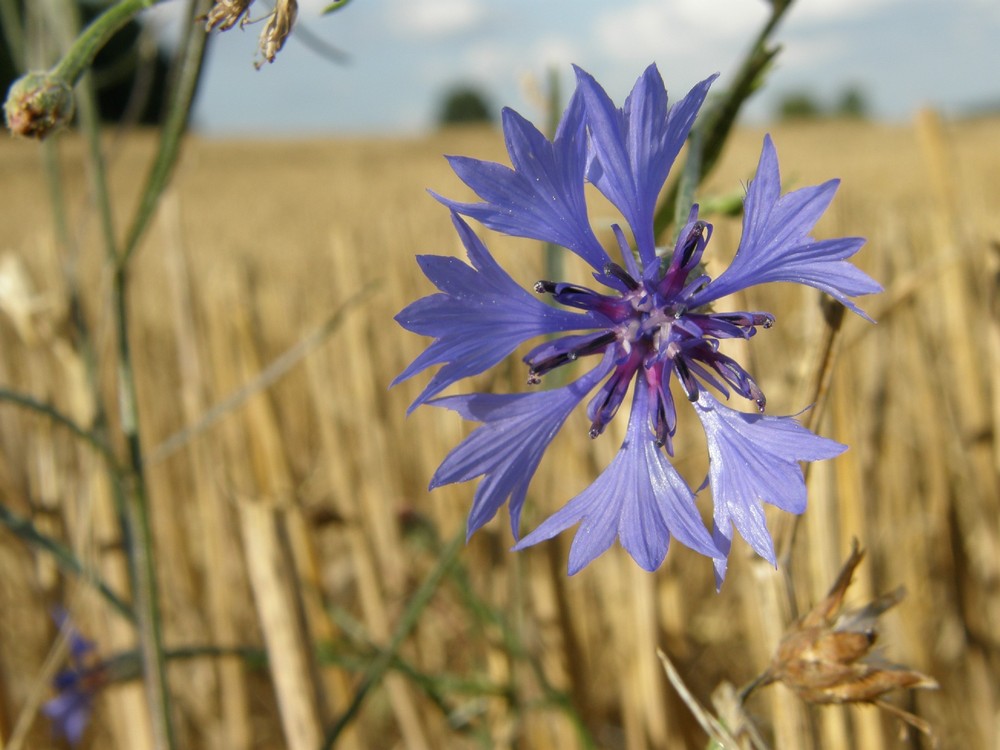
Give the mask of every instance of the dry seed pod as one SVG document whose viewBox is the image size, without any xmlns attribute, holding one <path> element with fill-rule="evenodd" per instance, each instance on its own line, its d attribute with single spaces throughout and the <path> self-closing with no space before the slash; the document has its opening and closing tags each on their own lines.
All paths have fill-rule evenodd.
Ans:
<svg viewBox="0 0 1000 750">
<path fill-rule="evenodd" d="M 744 699 L 756 688 L 775 682 L 782 682 L 806 702 L 819 704 L 872 703 L 893 713 L 922 732 L 931 735 L 929 726 L 918 717 L 879 700 L 885 693 L 898 688 L 918 688 L 935 689 L 939 686 L 934 679 L 922 673 L 885 660 L 874 647 L 878 636 L 877 617 L 902 600 L 906 591 L 901 587 L 856 610 L 840 611 L 854 571 L 864 557 L 855 540 L 851 553 L 826 597 L 788 628 L 767 670 L 742 692 Z"/>
<path fill-rule="evenodd" d="M 257 64 L 258 69 L 264 62 L 272 62 L 291 33 L 297 16 L 298 6 L 297 0 L 277 0 L 273 11 L 269 14 L 260 38 L 260 50 L 263 60 Z M 221 31 L 227 31 L 239 23 L 241 28 L 251 22 L 248 13 L 253 0 L 217 0 L 205 17 L 206 30 L 210 31 L 217 28 Z"/>
</svg>

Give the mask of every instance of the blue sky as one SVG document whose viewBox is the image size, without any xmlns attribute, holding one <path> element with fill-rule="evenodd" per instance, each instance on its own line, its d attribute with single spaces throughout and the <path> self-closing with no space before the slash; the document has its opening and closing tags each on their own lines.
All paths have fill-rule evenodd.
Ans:
<svg viewBox="0 0 1000 750">
<path fill-rule="evenodd" d="M 553 65 L 561 72 L 567 88 L 571 83 L 570 62 L 592 73 L 619 101 L 645 66 L 656 61 L 674 97 L 711 72 L 721 71 L 723 87 L 767 14 L 767 0 L 385 0 L 354 0 L 345 9 L 323 18 L 318 11 L 328 0 L 300 0 L 299 24 L 349 56 L 348 64 L 333 64 L 293 36 L 273 64 L 254 69 L 260 24 L 234 29 L 212 40 L 206 74 L 195 109 L 195 126 L 211 135 L 373 133 L 415 133 L 432 126 L 442 94 L 455 84 L 473 83 L 487 95 L 494 110 L 510 105 L 532 119 L 540 112 L 531 90 Z M 783 48 L 767 86 L 747 107 L 748 119 L 764 121 L 783 93 L 807 89 L 822 101 L 832 101 L 848 85 L 862 87 L 876 117 L 902 121 L 922 106 L 933 105 L 951 114 L 1000 99 L 1000 0 L 796 0 L 775 36 Z M 150 18 L 170 38 L 181 3 L 159 5 Z M 257 0 L 253 17 L 264 16 L 268 3 Z"/>
</svg>

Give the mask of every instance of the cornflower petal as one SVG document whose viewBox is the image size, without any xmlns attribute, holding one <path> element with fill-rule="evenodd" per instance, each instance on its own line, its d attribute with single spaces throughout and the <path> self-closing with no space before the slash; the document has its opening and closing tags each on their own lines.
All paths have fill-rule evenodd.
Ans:
<svg viewBox="0 0 1000 750">
<path fill-rule="evenodd" d="M 507 356 L 524 341 L 540 335 L 599 327 L 591 313 L 574 313 L 549 306 L 521 287 L 496 263 L 482 242 L 460 216 L 453 212 L 453 222 L 467 251 L 471 267 L 458 259 L 444 256 L 419 256 L 418 261 L 427 276 L 441 292 L 416 301 L 397 314 L 396 319 L 406 330 L 436 338 L 391 384 L 399 383 L 433 365 L 445 363 L 409 408 L 408 413 L 460 379 L 483 372 Z"/>
<path fill-rule="evenodd" d="M 78 689 L 68 689 L 52 699 L 46 701 L 41 710 L 52 722 L 57 733 L 62 736 L 72 745 L 77 745 L 82 738 L 88 724 L 93 707 L 93 698 L 89 693 Z"/>
<path fill-rule="evenodd" d="M 671 535 L 698 552 L 714 558 L 719 552 L 703 523 L 694 502 L 694 495 L 657 445 L 650 430 L 650 388 L 644 376 L 636 379 L 634 400 L 625 439 L 619 452 L 612 462 L 590 486 L 521 540 L 513 549 L 520 550 L 551 538 L 574 525 L 580 524 L 571 547 L 568 574 L 573 575 L 609 548 L 617 536 L 623 547 L 642 568 L 652 572 L 662 563 L 667 551 Z"/>
<path fill-rule="evenodd" d="M 632 229 L 640 258 L 645 269 L 656 262 L 653 220 L 657 199 L 679 150 L 683 146 L 715 75 L 700 82 L 678 103 L 668 109 L 668 95 L 656 65 L 650 65 L 639 78 L 621 109 L 616 108 L 608 95 L 588 73 L 576 68 L 579 89 L 587 106 L 587 123 L 590 129 L 593 155 L 588 166 L 588 178 L 621 212 Z"/>
<path fill-rule="evenodd" d="M 79 632 L 64 609 L 58 608 L 53 615 L 60 630 L 64 632 L 69 642 L 70 664 L 56 674 L 52 682 L 57 694 L 42 705 L 42 711 L 51 721 L 54 730 L 72 745 L 77 745 L 83 737 L 94 707 L 95 694 L 107 683 L 109 674 L 105 663 L 96 658 L 96 645 Z"/>
<path fill-rule="evenodd" d="M 714 505 L 714 535 L 718 544 L 727 552 L 734 527 L 756 552 L 771 563 L 776 564 L 773 542 L 766 526 L 762 502 L 766 502 L 794 514 L 801 514 L 806 508 L 806 488 L 799 461 L 815 461 L 834 457 L 846 450 L 846 446 L 814 434 L 791 417 L 766 416 L 740 412 L 725 406 L 703 389 L 694 405 L 705 430 L 710 461 L 709 476 Z M 721 585 L 726 569 L 725 557 L 715 559 L 717 584 Z"/>
<path fill-rule="evenodd" d="M 883 288 L 865 273 L 845 260 L 858 251 L 865 242 L 864 238 L 845 238 L 817 241 L 808 235 L 829 204 L 839 184 L 839 180 L 832 180 L 817 186 L 802 188 L 780 197 L 780 177 L 776 150 L 769 134 L 765 139 L 757 171 L 749 186 L 744 206 L 743 233 L 735 256 L 729 267 L 690 300 L 692 307 L 701 306 L 753 285 L 780 281 L 801 283 L 824 291 L 867 320 L 872 319 L 847 297 L 879 292 Z"/>
<path fill-rule="evenodd" d="M 466 157 L 447 157 L 456 174 L 485 202 L 469 203 L 454 201 L 431 192 L 440 201 L 454 211 L 475 219 L 488 228 L 511 235 L 551 242 L 571 250 L 585 260 L 601 275 L 610 258 L 597 239 L 590 224 L 584 194 L 584 172 L 586 165 L 586 138 L 581 97 L 574 95 L 561 121 L 554 141 L 550 142 L 529 122 L 513 110 L 505 109 L 502 116 L 504 134 L 513 169 L 500 164 Z"/>
<path fill-rule="evenodd" d="M 428 403 L 456 411 L 466 419 L 483 423 L 448 454 L 431 480 L 430 489 L 447 484 L 484 477 L 477 488 L 468 522 L 468 537 L 491 519 L 510 497 L 509 513 L 514 537 L 519 538 L 519 520 L 528 486 L 547 447 L 573 409 L 613 366 L 613 359 L 607 355 L 600 365 L 579 379 L 558 389 L 520 394 L 472 394 L 440 398 Z"/>
</svg>

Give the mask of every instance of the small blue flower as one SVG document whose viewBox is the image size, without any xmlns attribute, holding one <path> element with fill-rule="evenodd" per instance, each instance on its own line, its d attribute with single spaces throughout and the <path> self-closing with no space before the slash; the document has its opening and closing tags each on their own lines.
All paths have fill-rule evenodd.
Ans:
<svg viewBox="0 0 1000 750">
<path fill-rule="evenodd" d="M 78 632 L 64 612 L 60 612 L 55 616 L 60 628 L 66 632 L 70 647 L 70 666 L 56 674 L 52 684 L 58 695 L 45 703 L 42 710 L 50 719 L 56 732 L 74 746 L 78 744 L 83 736 L 91 715 L 96 692 L 107 684 L 109 677 L 106 667 L 95 656 L 95 645 Z"/>
<path fill-rule="evenodd" d="M 507 501 L 515 539 L 528 486 L 549 443 L 578 404 L 596 389 L 586 407 L 592 438 L 600 436 L 632 389 L 631 413 L 620 453 L 592 484 L 515 545 L 521 550 L 577 525 L 568 568 L 574 574 L 612 545 L 616 538 L 642 568 L 653 571 L 663 562 L 671 537 L 714 559 L 718 583 L 724 576 L 734 528 L 764 558 L 775 564 L 774 546 L 764 521 L 763 501 L 797 514 L 805 510 L 806 490 L 799 462 L 832 458 L 846 447 L 811 433 L 792 417 L 764 416 L 765 396 L 751 374 L 719 349 L 722 339 L 751 337 L 774 324 L 773 314 L 757 311 L 715 313 L 710 305 L 716 300 L 761 282 L 788 281 L 819 288 L 867 319 L 850 298 L 880 291 L 880 285 L 847 261 L 865 242 L 859 238 L 815 240 L 808 235 L 834 196 L 837 180 L 781 195 L 776 149 L 768 135 L 745 199 L 743 233 L 732 264 L 715 279 L 704 274 L 701 261 L 713 231 L 693 207 L 671 253 L 657 252 L 653 226 L 657 198 L 715 77 L 704 80 L 671 107 L 655 64 L 643 73 L 620 110 L 590 75 L 577 68 L 577 87 L 551 142 L 516 112 L 503 111 L 503 128 L 512 167 L 463 157 L 449 157 L 453 169 L 482 201 L 466 203 L 435 196 L 448 207 L 472 266 L 449 257 L 421 256 L 417 261 L 440 292 L 410 304 L 395 318 L 404 328 L 435 339 L 395 380 L 394 385 L 436 364 L 441 367 L 410 408 L 426 403 L 447 408 L 481 424 L 444 459 L 430 487 L 480 478 L 468 523 L 469 536 L 489 521 Z M 556 281 L 538 281 L 533 291 L 551 296 L 561 307 L 547 305 L 523 290 L 496 262 L 462 217 L 467 216 L 500 233 L 552 242 L 586 260 L 604 291 Z M 508 395 L 475 394 L 433 398 L 457 381 L 488 370 L 525 342 L 545 338 L 524 356 L 531 385 L 561 365 L 592 355 L 600 364 L 561 388 Z M 707 436 L 714 515 L 712 534 L 704 527 L 691 489 L 670 463 L 678 419 L 671 387 L 675 382 L 694 407 Z M 589 221 L 584 190 L 589 181 L 620 211 L 631 234 L 613 225 L 622 263 L 615 262 L 597 239 Z M 753 402 L 760 414 L 746 414 L 721 404 L 710 389 L 729 399 L 731 391 Z"/>
</svg>

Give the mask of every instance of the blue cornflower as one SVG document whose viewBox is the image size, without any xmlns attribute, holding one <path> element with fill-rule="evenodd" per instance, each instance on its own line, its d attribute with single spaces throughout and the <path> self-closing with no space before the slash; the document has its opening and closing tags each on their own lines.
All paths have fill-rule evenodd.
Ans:
<svg viewBox="0 0 1000 750">
<path fill-rule="evenodd" d="M 57 692 L 56 696 L 45 703 L 42 710 L 50 719 L 56 732 L 67 739 L 73 745 L 79 744 L 91 716 L 95 693 L 109 682 L 109 672 L 105 664 L 96 658 L 94 643 L 82 636 L 69 620 L 65 613 L 61 612 L 56 615 L 57 622 L 68 636 L 70 649 L 70 666 L 56 674 L 53 680 L 53 686 Z"/>
<path fill-rule="evenodd" d="M 528 486 L 546 448 L 573 409 L 596 388 L 587 406 L 591 437 L 600 436 L 632 388 L 631 414 L 620 453 L 592 484 L 515 545 L 521 550 L 579 524 L 570 552 L 569 572 L 574 574 L 618 540 L 641 567 L 653 571 L 664 559 L 671 536 L 713 559 L 721 584 L 734 529 L 763 557 L 775 564 L 774 546 L 764 520 L 762 501 L 796 514 L 805 510 L 806 488 L 798 462 L 832 458 L 846 447 L 815 435 L 790 417 L 764 416 L 765 396 L 751 374 L 718 349 L 721 339 L 751 337 L 775 321 L 769 312 L 712 312 L 713 301 L 762 282 L 789 281 L 820 288 L 866 319 L 849 297 L 880 291 L 878 284 L 847 261 L 865 243 L 861 238 L 813 239 L 808 235 L 834 196 L 838 180 L 781 195 L 776 151 L 768 136 L 745 199 L 742 237 L 731 265 L 713 280 L 702 272 L 701 260 L 713 231 L 693 206 L 671 254 L 657 253 L 653 224 L 657 198 L 715 76 L 698 83 L 682 100 L 668 107 L 666 90 L 655 65 L 645 70 L 620 110 L 590 75 L 577 68 L 577 87 L 551 142 L 515 111 L 503 112 L 503 131 L 513 168 L 464 157 L 449 157 L 452 168 L 483 201 L 466 204 L 437 196 L 449 209 L 472 266 L 450 257 L 418 256 L 418 263 L 440 292 L 418 300 L 396 315 L 403 328 L 435 339 L 393 382 L 400 382 L 429 367 L 443 365 L 409 409 L 425 403 L 448 408 L 481 424 L 442 461 L 430 488 L 480 477 L 467 527 L 470 536 L 508 502 L 515 539 Z M 604 291 L 553 281 L 538 281 L 533 291 L 551 296 L 561 307 L 549 306 L 523 289 L 496 263 L 463 216 L 504 234 L 553 242 L 586 260 Z M 530 339 L 547 337 L 524 357 L 532 385 L 558 366 L 592 355 L 599 363 L 584 376 L 559 388 L 510 395 L 472 394 L 433 398 L 457 380 L 488 370 Z M 691 489 L 670 463 L 678 419 L 671 387 L 675 380 L 701 420 L 707 437 L 714 516 L 712 534 L 704 527 Z M 584 190 L 588 180 L 620 211 L 632 235 L 613 225 L 622 263 L 615 262 L 597 239 L 589 221 Z M 731 391 L 753 402 L 761 414 L 742 413 L 720 403 L 711 389 L 728 398 Z"/>
</svg>

